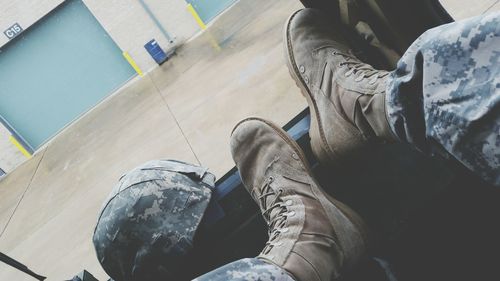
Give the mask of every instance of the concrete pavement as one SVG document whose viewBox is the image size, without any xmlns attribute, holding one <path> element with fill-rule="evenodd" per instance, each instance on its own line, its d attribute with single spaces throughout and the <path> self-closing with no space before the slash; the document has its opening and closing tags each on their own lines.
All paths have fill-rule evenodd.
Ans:
<svg viewBox="0 0 500 281">
<path fill-rule="evenodd" d="M 37 272 L 48 276 L 50 280 L 64 280 L 85 268 L 98 278 L 104 280 L 106 276 L 98 264 L 91 242 L 93 227 L 102 202 L 122 174 L 136 166 L 151 159 L 170 158 L 201 164 L 208 167 L 219 177 L 234 165 L 229 155 L 228 142 L 231 129 L 240 119 L 254 115 L 271 119 L 283 125 L 307 105 L 289 76 L 283 59 L 280 30 L 289 14 L 300 7 L 299 1 L 242 0 L 221 17 L 203 34 L 183 46 L 171 60 L 144 77 L 135 79 L 63 132 L 46 147 L 0 182 L 0 251 L 20 260 Z M 472 9 L 465 9 L 463 1 L 447 0 L 445 4 L 455 18 L 462 18 L 473 14 L 500 8 L 499 1 L 492 0 L 476 1 Z M 0 280 L 32 280 L 27 275 L 0 263 Z"/>
</svg>

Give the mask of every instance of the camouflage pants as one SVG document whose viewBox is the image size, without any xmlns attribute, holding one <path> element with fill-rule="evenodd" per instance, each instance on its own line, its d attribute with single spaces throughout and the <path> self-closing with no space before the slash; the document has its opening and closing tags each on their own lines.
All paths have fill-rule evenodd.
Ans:
<svg viewBox="0 0 500 281">
<path fill-rule="evenodd" d="M 426 32 L 414 42 L 400 60 L 389 81 L 386 101 L 387 115 L 393 131 L 401 141 L 409 143 L 425 153 L 431 154 L 437 151 L 445 151 L 485 180 L 496 185 L 500 185 L 500 34 L 500 13 L 494 13 L 436 27 Z"/>
<path fill-rule="evenodd" d="M 227 264 L 193 280 L 196 281 L 224 281 L 228 280 L 241 281 L 245 281 L 249 280 L 256 281 L 295 281 L 291 276 L 278 266 L 268 263 L 256 258 L 246 258 Z"/>
</svg>

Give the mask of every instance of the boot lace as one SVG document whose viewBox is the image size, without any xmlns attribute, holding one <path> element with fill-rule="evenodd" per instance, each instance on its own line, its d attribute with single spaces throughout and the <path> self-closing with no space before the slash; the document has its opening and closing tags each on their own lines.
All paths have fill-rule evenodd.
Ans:
<svg viewBox="0 0 500 281">
<path fill-rule="evenodd" d="M 386 76 L 390 73 L 389 72 L 375 69 L 370 65 L 362 62 L 353 55 L 337 52 L 333 52 L 332 55 L 338 55 L 343 56 L 346 60 L 338 65 L 341 66 L 347 66 L 349 70 L 345 74 L 346 78 L 352 74 L 357 75 L 354 81 L 359 82 L 366 78 L 373 78 L 369 82 L 369 84 L 375 84 L 377 80 Z"/>
<path fill-rule="evenodd" d="M 275 246 L 280 245 L 280 242 L 274 242 L 279 237 L 281 233 L 287 232 L 288 228 L 284 227 L 286 223 L 288 213 L 287 204 L 282 200 L 281 196 L 283 192 L 283 189 L 276 190 L 271 187 L 271 183 L 274 181 L 273 177 L 269 177 L 263 184 L 260 190 L 261 194 L 253 194 L 255 198 L 259 201 L 264 219 L 265 219 L 269 227 L 268 232 L 269 238 L 262 252 L 266 254 Z M 279 211 L 271 217 L 272 211 L 276 209 Z"/>
</svg>

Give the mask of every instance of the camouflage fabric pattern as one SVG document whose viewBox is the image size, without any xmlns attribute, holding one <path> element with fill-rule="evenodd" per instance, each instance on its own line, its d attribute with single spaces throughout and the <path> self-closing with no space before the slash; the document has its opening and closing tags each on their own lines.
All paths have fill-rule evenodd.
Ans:
<svg viewBox="0 0 500 281">
<path fill-rule="evenodd" d="M 279 267 L 256 258 L 246 258 L 231 263 L 216 269 L 193 280 L 194 281 L 225 281 L 229 280 L 236 281 L 246 281 L 250 280 L 255 281 L 295 281 L 289 274 Z"/>
<path fill-rule="evenodd" d="M 437 27 L 427 31 L 414 42 L 400 60 L 388 83 L 386 102 L 387 113 L 392 129 L 401 141 L 410 143 L 423 152 L 432 153 L 443 149 L 485 180 L 497 186 L 500 185 L 500 24 L 500 13 L 497 12 Z"/>
<path fill-rule="evenodd" d="M 122 177 L 104 204 L 94 232 L 93 241 L 98 258 L 105 271 L 116 281 L 143 280 L 178 280 L 178 273 L 188 266 L 189 253 L 192 248 L 194 236 L 211 197 L 211 191 L 214 186 L 215 177 L 204 168 L 177 161 L 167 160 L 155 160 L 147 163 L 131 171 Z"/>
</svg>

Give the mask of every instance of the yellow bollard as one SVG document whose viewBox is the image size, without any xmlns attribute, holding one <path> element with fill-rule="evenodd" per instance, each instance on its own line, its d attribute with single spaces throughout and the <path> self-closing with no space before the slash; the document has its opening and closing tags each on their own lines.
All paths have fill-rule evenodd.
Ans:
<svg viewBox="0 0 500 281">
<path fill-rule="evenodd" d="M 136 63 L 127 52 L 124 52 L 122 53 L 125 58 L 128 62 L 138 74 L 138 75 L 142 77 L 143 75 L 143 73 Z"/>
<path fill-rule="evenodd" d="M 25 149 L 24 146 L 19 143 L 15 137 L 11 135 L 9 138 L 9 139 L 13 144 L 25 157 L 30 158 L 32 156 L 30 152 Z"/>
<path fill-rule="evenodd" d="M 194 8 L 191 4 L 188 4 L 187 9 L 188 7 L 188 10 L 192 15 L 195 19 L 198 24 L 202 30 L 205 30 L 207 29 L 207 27 L 204 23 L 202 19 L 200 18 L 198 14 Z M 208 29 L 207 31 L 205 31 L 205 35 L 208 36 L 209 41 L 213 48 L 217 51 L 221 51 L 221 48 L 217 41 Z"/>
<path fill-rule="evenodd" d="M 195 19 L 198 24 L 202 30 L 205 30 L 207 28 L 206 26 L 194 8 L 191 4 L 188 4 L 187 8 L 188 10 L 192 15 Z"/>
</svg>

